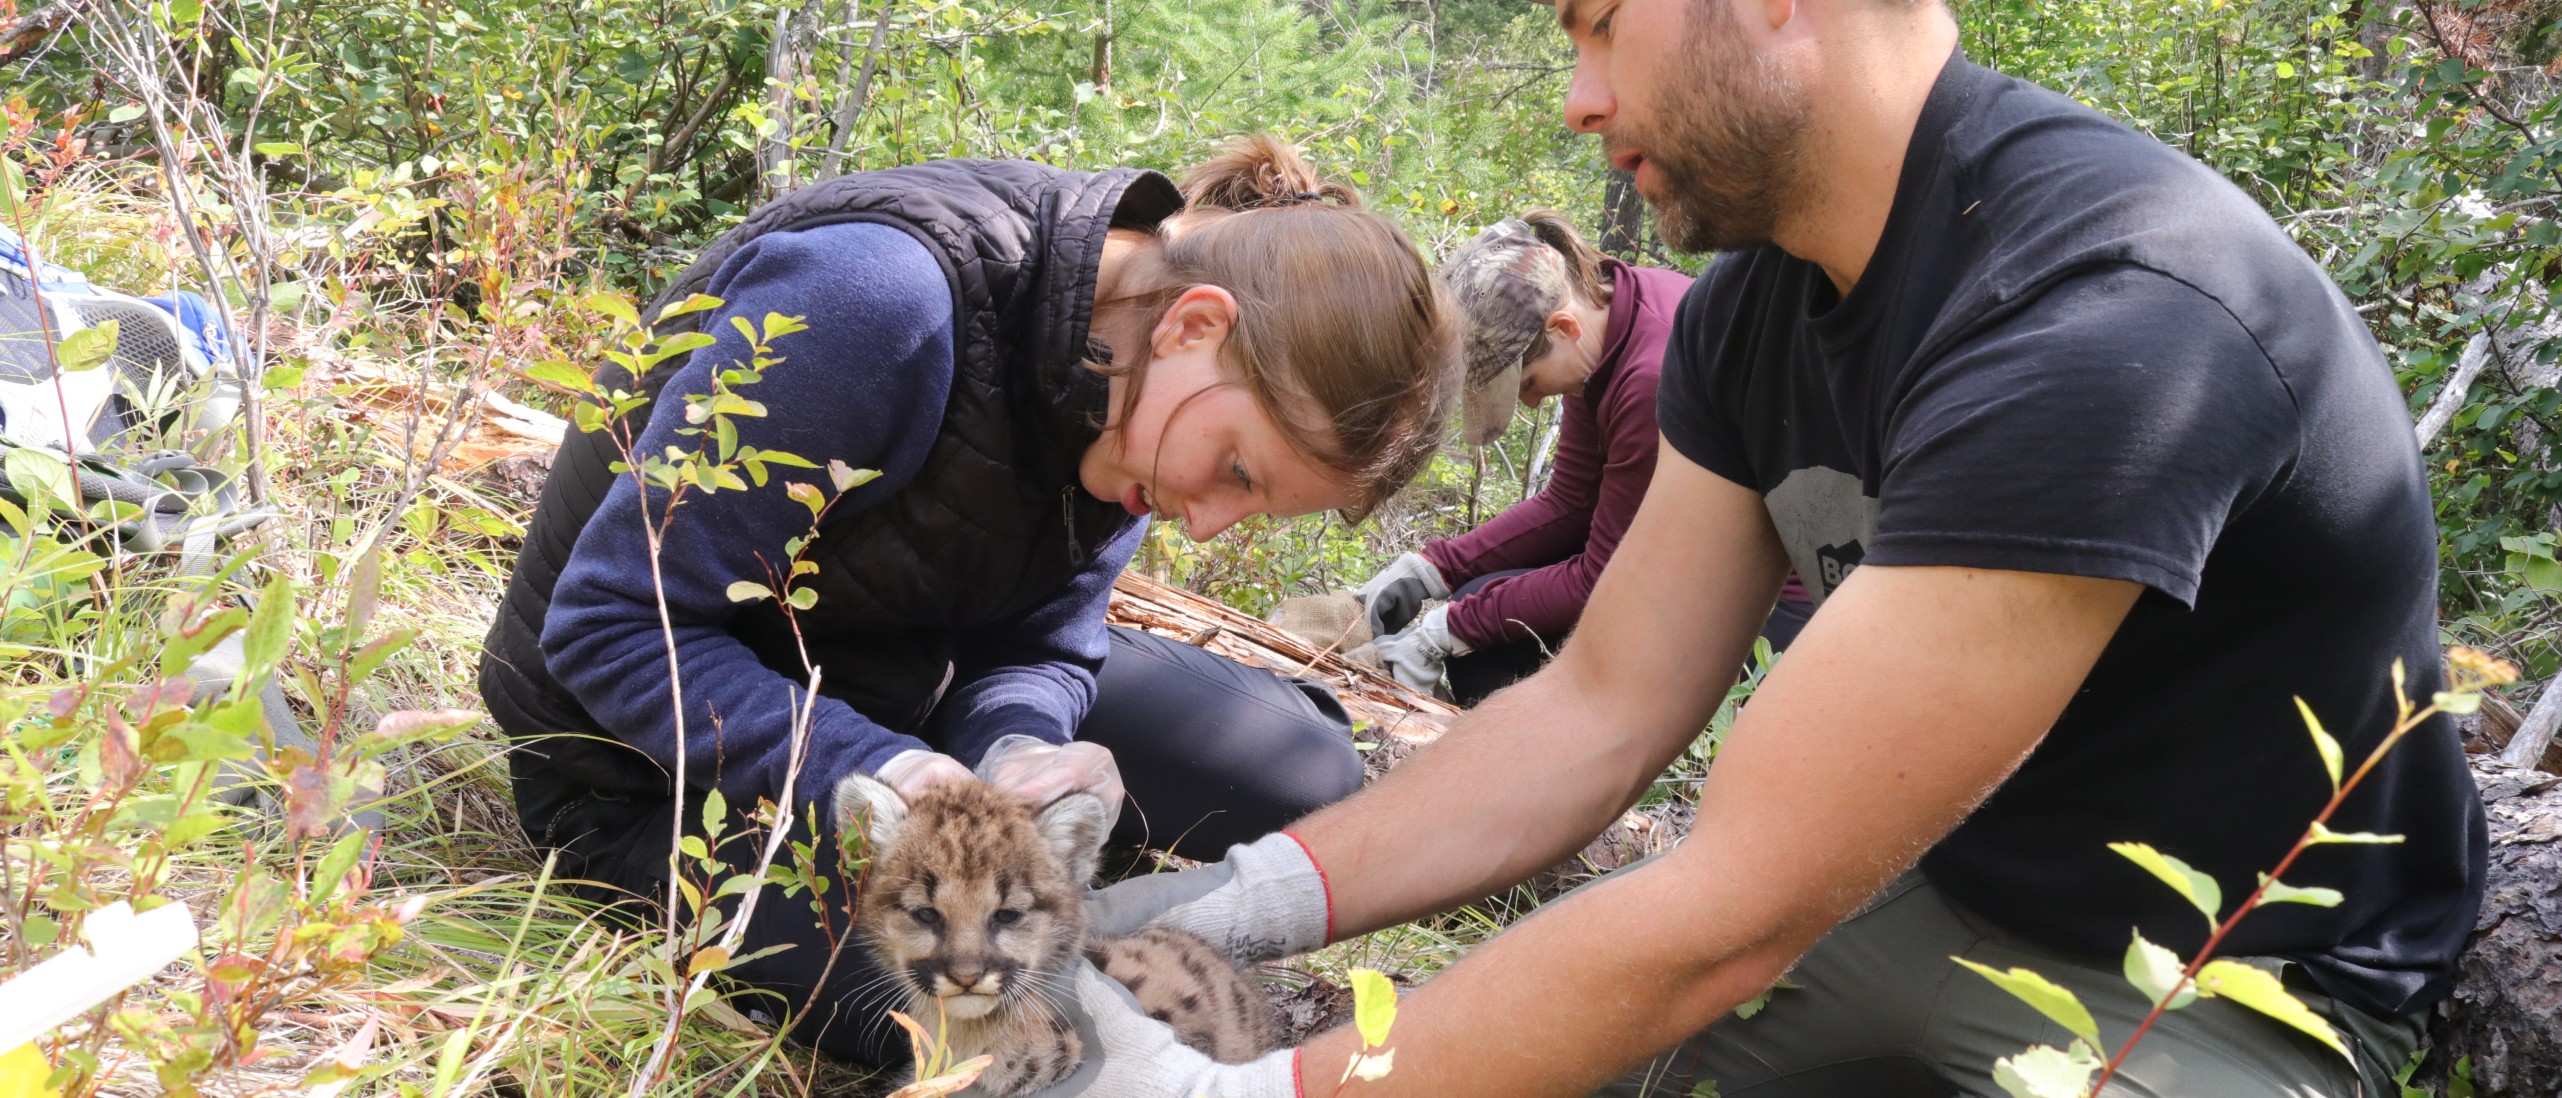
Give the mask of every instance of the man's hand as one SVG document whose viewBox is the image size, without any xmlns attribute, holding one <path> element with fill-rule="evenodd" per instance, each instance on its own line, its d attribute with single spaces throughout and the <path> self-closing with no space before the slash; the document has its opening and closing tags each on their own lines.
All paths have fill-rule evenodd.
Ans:
<svg viewBox="0 0 2562 1098">
<path fill-rule="evenodd" d="M 1374 650 L 1381 664 L 1405 685 L 1429 694 L 1440 684 L 1448 658 L 1470 653 L 1470 648 L 1451 634 L 1447 624 L 1448 603 L 1427 613 L 1402 632 L 1379 638 L 1373 642 Z"/>
<path fill-rule="evenodd" d="M 1230 847 L 1226 860 L 1197 869 L 1136 877 L 1090 894 L 1086 906 L 1090 934 L 1121 937 L 1153 924 L 1193 933 L 1241 963 L 1257 963 L 1315 950 L 1330 941 L 1331 915 L 1325 878 L 1304 847 L 1287 833 L 1273 833 L 1253 843 Z"/>
<path fill-rule="evenodd" d="M 1383 637 L 1403 630 L 1419 611 L 1423 602 L 1429 599 L 1450 597 L 1451 591 L 1438 569 L 1419 553 L 1408 552 L 1401 555 L 1355 590 L 1364 605 L 1367 621 L 1374 636 Z"/>
<path fill-rule="evenodd" d="M 1088 962 L 1079 960 L 1073 983 L 1076 1002 L 1060 1004 L 1084 1044 L 1084 1058 L 1076 1072 L 1064 1081 L 1034 1093 L 1034 1098 L 1298 1098 L 1295 1049 L 1282 1049 L 1245 1064 L 1223 1065 L 1181 1043 L 1169 1026 L 1145 1015 L 1128 991 Z"/>
</svg>

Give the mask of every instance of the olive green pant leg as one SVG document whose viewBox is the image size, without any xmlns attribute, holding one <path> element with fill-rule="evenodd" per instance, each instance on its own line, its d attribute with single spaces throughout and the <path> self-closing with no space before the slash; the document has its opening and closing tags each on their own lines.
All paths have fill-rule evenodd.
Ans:
<svg viewBox="0 0 2562 1098">
<path fill-rule="evenodd" d="M 1614 1097 L 1715 1095 L 1719 1098 L 2004 1098 L 1990 1076 L 1995 1061 L 2041 1043 L 2063 1048 L 2072 1040 L 2067 1031 L 1948 958 L 1956 955 L 1998 969 L 2028 967 L 2073 990 L 2096 1017 L 2104 1040 L 2122 1043 L 2151 1005 L 2111 966 L 2033 946 L 1957 908 L 1916 872 L 1896 881 L 1810 950 L 1762 1010 L 1749 1019 L 1730 1016 L 1601 1092 Z M 2297 994 L 2337 1027 L 2358 1056 L 2355 1064 L 2308 1037 L 2233 1003 L 2207 999 L 2167 1015 L 2151 1031 L 2106 1093 L 2110 1098 L 2390 1098 L 2398 1093 L 2389 1078 L 2418 1043 L 2418 1019 L 2376 1019 L 2313 993 Z"/>
</svg>

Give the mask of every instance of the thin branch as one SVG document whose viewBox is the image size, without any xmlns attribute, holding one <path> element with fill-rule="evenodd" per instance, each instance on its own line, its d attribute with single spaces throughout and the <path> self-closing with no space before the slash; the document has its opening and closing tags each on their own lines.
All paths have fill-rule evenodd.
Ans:
<svg viewBox="0 0 2562 1098">
<path fill-rule="evenodd" d="M 838 175 L 847 144 L 861 115 L 868 105 L 868 92 L 887 38 L 892 10 L 889 0 L 883 0 L 882 9 L 874 22 L 871 38 L 865 49 L 859 71 L 850 82 L 850 89 L 840 101 L 834 119 L 835 132 L 831 137 L 819 174 L 820 179 Z M 849 22 L 852 10 L 852 0 L 848 0 Z"/>
</svg>

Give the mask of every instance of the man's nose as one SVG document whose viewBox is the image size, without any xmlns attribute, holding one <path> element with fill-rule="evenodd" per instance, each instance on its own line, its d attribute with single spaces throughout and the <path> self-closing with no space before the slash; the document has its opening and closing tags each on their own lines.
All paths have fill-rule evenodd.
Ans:
<svg viewBox="0 0 2562 1098">
<path fill-rule="evenodd" d="M 1563 104 L 1564 121 L 1573 132 L 1590 134 L 1601 132 L 1615 115 L 1615 99 L 1602 63 L 1595 51 L 1578 47 L 1577 60 Z"/>
</svg>

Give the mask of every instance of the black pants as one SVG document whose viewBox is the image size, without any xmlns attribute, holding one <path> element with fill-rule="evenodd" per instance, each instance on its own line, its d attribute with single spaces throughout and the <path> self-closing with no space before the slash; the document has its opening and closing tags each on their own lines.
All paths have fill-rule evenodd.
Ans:
<svg viewBox="0 0 2562 1098">
<path fill-rule="evenodd" d="M 1112 748 L 1130 796 L 1113 837 L 1120 844 L 1152 846 L 1204 861 L 1218 859 L 1228 845 L 1258 838 L 1357 790 L 1363 775 L 1346 712 L 1326 688 L 1229 661 L 1188 645 L 1117 627 L 1110 630 L 1111 651 L 1098 678 L 1097 699 L 1077 736 Z M 809 836 L 804 825 L 794 837 L 820 851 L 819 871 L 836 882 L 815 914 L 808 893 L 786 898 L 769 889 L 751 920 L 741 954 L 788 942 L 792 948 L 729 969 L 739 1008 L 772 1017 L 798 1014 L 792 1036 L 840 1058 L 880 1066 L 904 1061 L 907 1044 L 883 1011 L 901 1005 L 900 995 L 850 931 L 852 897 L 836 861 L 834 836 Z M 595 882 L 594 896 L 630 904 L 634 915 L 654 923 L 665 895 L 669 828 L 681 810 L 689 832 L 699 832 L 698 803 L 577 796 L 521 780 L 515 793 L 529 837 L 560 852 L 558 876 Z M 755 841 L 741 838 L 715 850 L 733 873 L 751 869 L 759 852 Z M 744 834 L 743 820 L 725 830 Z"/>
<path fill-rule="evenodd" d="M 1525 639 L 1450 659 L 1443 669 L 1454 700 L 1463 707 L 1473 707 L 1493 693 L 1538 671 L 1564 642 L 1565 636 Z M 1810 603 L 1778 602 L 1760 632 L 1770 641 L 1774 651 L 1783 651 L 1801 630 L 1813 611 Z M 1531 568 L 1498 571 L 1470 580 L 1453 592 L 1453 599 L 1464 598 L 1493 581 L 1528 572 Z"/>
</svg>

